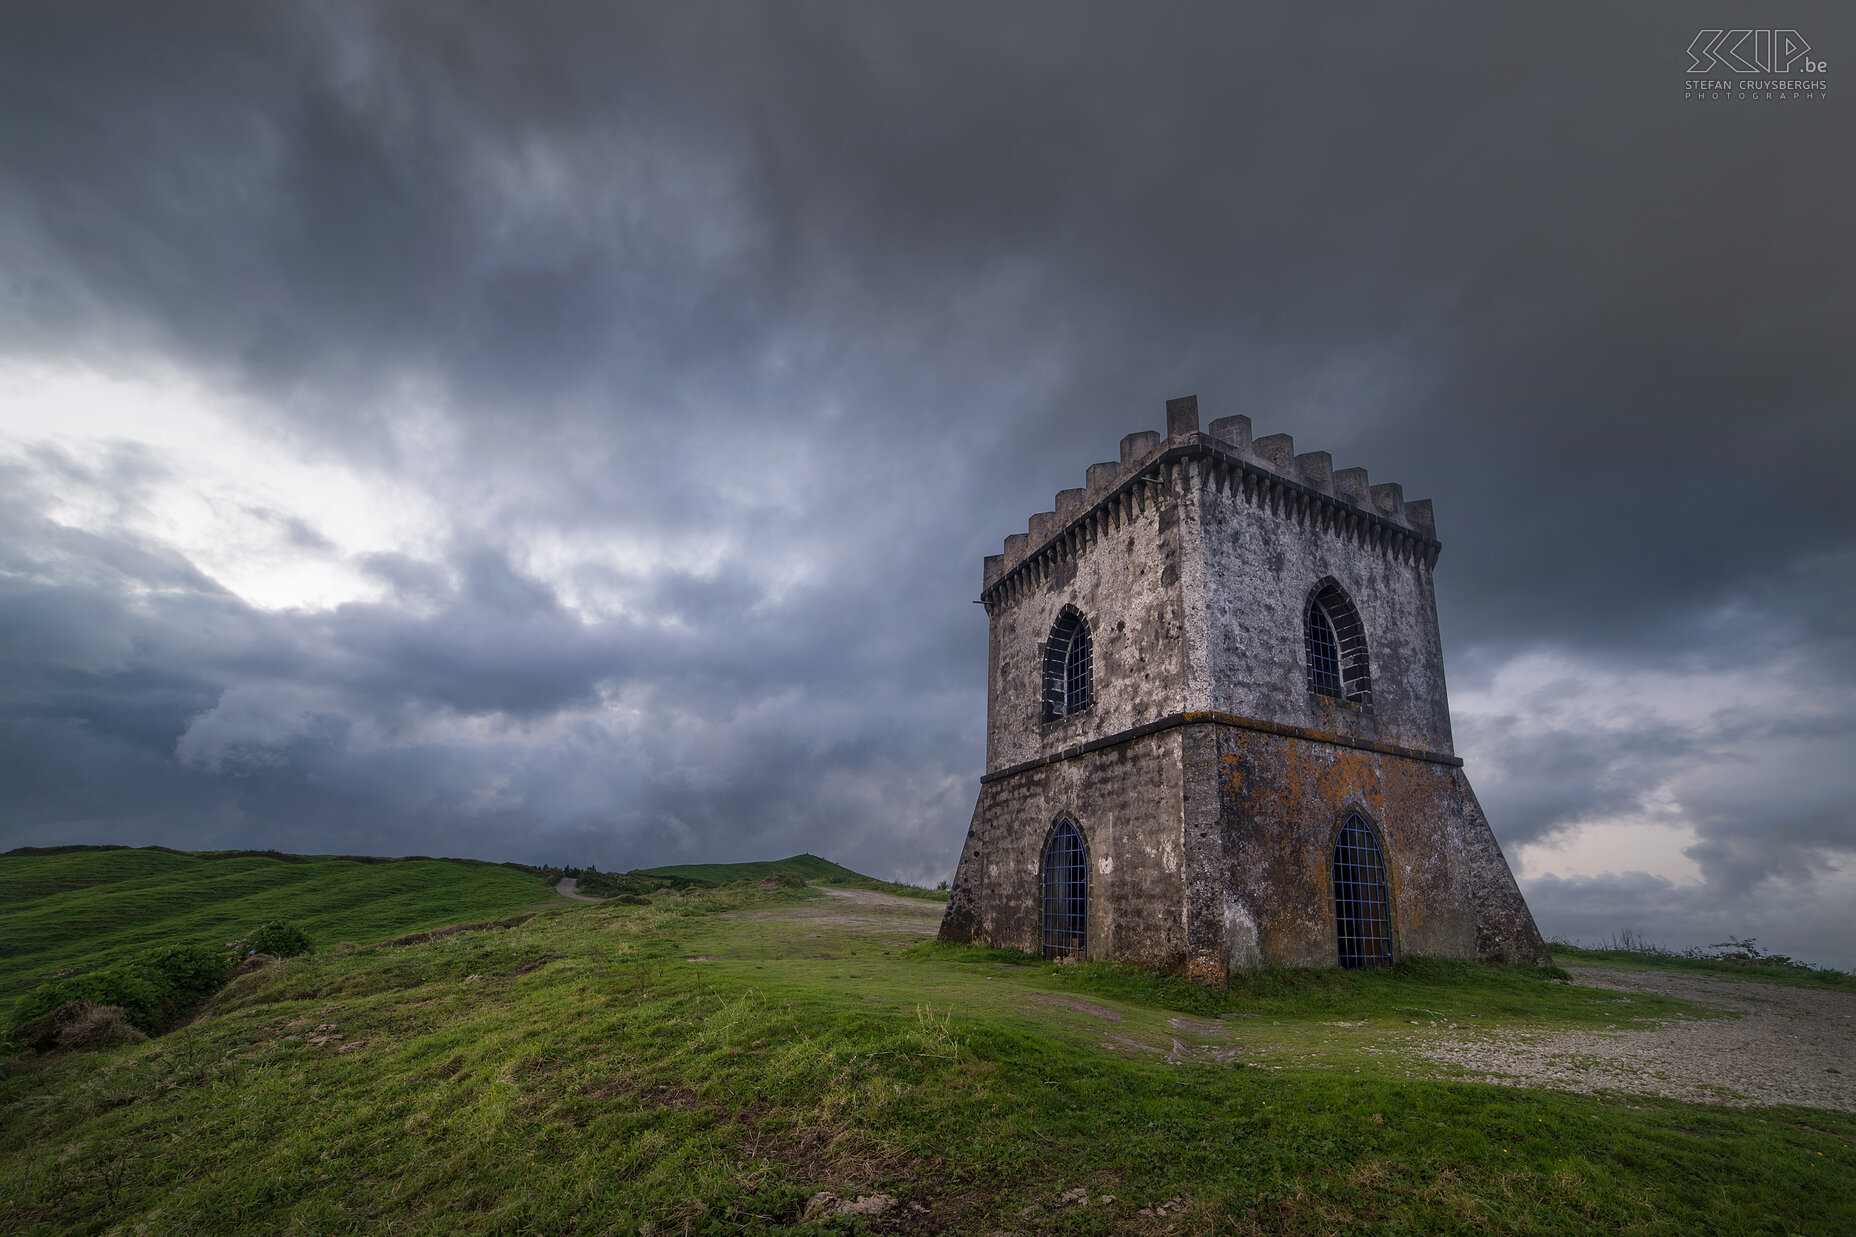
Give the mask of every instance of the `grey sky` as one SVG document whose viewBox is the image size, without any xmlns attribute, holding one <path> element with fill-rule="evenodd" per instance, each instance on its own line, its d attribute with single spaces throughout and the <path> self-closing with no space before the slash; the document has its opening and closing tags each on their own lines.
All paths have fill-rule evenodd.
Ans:
<svg viewBox="0 0 1856 1237">
<path fill-rule="evenodd" d="M 1241 13 L 1227 5 L 930 4 L 85 6 L 9 5 L 0 40 L 0 846 L 98 840 L 636 864 L 815 851 L 887 876 L 948 876 L 982 764 L 984 617 L 975 605 L 981 557 L 1183 392 L 1436 501 L 1444 554 L 1437 575 L 1460 750 L 1548 931 L 1588 936 L 1630 927 L 1680 943 L 1750 932 L 1796 953 L 1856 963 L 1851 893 L 1852 595 L 1852 119 L 1842 99 L 1685 102 L 1686 48 L 1701 23 L 1794 26 L 1835 66 L 1856 40 L 1848 6 L 1546 6 L 1428 5 Z"/>
</svg>

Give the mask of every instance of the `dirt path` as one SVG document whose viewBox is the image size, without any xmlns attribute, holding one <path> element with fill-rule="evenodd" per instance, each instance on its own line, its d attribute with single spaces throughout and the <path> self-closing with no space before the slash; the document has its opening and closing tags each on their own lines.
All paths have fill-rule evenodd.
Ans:
<svg viewBox="0 0 1856 1237">
<path fill-rule="evenodd" d="M 1673 996 L 1736 1012 L 1739 1016 L 1660 1023 L 1652 1028 L 1570 1033 L 1492 1032 L 1467 1041 L 1433 1043 L 1418 1049 L 1422 1056 L 1505 1085 L 1542 1086 L 1575 1091 L 1647 1093 L 1689 1101 L 1744 1105 L 1784 1103 L 1856 1111 L 1856 994 L 1654 971 L 1639 972 L 1568 964 L 1578 984 L 1615 991 Z"/>
<path fill-rule="evenodd" d="M 563 878 L 554 887 L 556 892 L 572 899 L 593 902 L 602 901 L 599 897 L 577 893 L 577 878 Z"/>
<path fill-rule="evenodd" d="M 774 909 L 747 913 L 748 919 L 782 919 L 822 926 L 861 928 L 884 931 L 900 931 L 927 936 L 937 933 L 945 907 L 942 903 L 902 897 L 868 890 L 813 886 L 826 896 L 822 899 L 780 906 Z"/>
<path fill-rule="evenodd" d="M 936 931 L 946 908 L 944 903 L 914 898 L 909 898 L 867 890 L 814 886 L 830 898 L 836 900 L 840 906 L 849 905 L 921 919 L 924 923 L 933 922 Z"/>
</svg>

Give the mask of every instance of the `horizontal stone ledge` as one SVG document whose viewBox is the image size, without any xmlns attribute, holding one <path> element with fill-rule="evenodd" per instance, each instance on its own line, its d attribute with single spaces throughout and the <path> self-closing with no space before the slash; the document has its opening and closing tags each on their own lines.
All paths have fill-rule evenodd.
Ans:
<svg viewBox="0 0 1856 1237">
<path fill-rule="evenodd" d="M 1108 736 L 1069 747 L 1051 755 L 1020 763 L 981 775 L 980 782 L 984 784 L 1116 746 L 1153 734 L 1188 725 L 1217 725 L 1338 746 L 1460 768 L 1464 762 L 1460 757 L 1387 743 L 1353 738 L 1309 728 L 1276 723 L 1217 711 L 1179 712 Z"/>
</svg>

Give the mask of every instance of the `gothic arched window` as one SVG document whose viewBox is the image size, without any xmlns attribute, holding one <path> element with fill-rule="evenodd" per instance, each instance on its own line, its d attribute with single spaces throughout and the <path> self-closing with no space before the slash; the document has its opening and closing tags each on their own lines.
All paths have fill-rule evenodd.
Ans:
<svg viewBox="0 0 1856 1237">
<path fill-rule="evenodd" d="M 1308 690 L 1313 694 L 1346 701 L 1370 709 L 1372 702 L 1372 686 L 1364 627 L 1358 611 L 1346 593 L 1332 577 L 1326 577 L 1311 590 L 1304 611 L 1305 652 Z"/>
<path fill-rule="evenodd" d="M 1044 717 L 1047 721 L 1083 711 L 1093 703 L 1092 643 L 1087 622 L 1075 607 L 1066 606 L 1055 623 L 1045 649 Z"/>
<path fill-rule="evenodd" d="M 1332 857 L 1333 892 L 1340 967 L 1347 968 L 1387 966 L 1392 964 L 1389 918 L 1389 896 L 1383 860 L 1376 837 L 1358 812 L 1350 814 L 1337 836 Z"/>
<path fill-rule="evenodd" d="M 1331 621 L 1317 602 L 1309 606 L 1305 627 L 1305 646 L 1307 657 L 1308 683 L 1310 692 L 1338 699 L 1342 697 L 1338 643 L 1335 637 Z"/>
<path fill-rule="evenodd" d="M 1082 837 L 1072 822 L 1066 817 L 1053 830 L 1045 847 L 1042 878 L 1042 954 L 1048 958 L 1081 957 L 1085 955 L 1088 893 L 1087 853 Z"/>
</svg>

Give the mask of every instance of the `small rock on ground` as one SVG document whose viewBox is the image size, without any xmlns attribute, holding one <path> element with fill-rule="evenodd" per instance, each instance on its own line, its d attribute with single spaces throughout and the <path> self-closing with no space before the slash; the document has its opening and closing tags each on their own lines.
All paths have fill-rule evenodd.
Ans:
<svg viewBox="0 0 1856 1237">
<path fill-rule="evenodd" d="M 819 1191 L 808 1200 L 804 1213 L 806 1220 L 852 1216 L 876 1216 L 884 1214 L 897 1206 L 897 1200 L 889 1194 L 877 1194 L 857 1197 L 853 1200 L 843 1198 L 831 1191 Z"/>
</svg>

